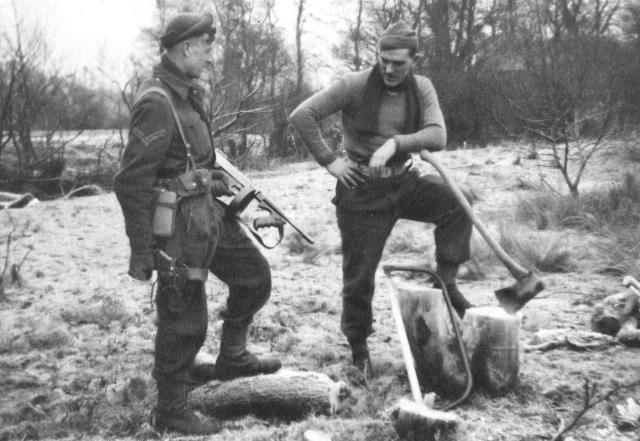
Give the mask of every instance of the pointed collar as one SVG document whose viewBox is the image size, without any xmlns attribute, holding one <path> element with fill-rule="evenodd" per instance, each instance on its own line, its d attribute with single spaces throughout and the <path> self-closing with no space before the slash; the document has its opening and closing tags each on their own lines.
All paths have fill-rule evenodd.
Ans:
<svg viewBox="0 0 640 441">
<path fill-rule="evenodd" d="M 182 99 L 187 100 L 189 96 L 190 91 L 195 90 L 196 93 L 201 94 L 203 91 L 202 87 L 194 81 L 189 79 L 171 59 L 164 53 L 161 58 L 160 64 L 156 65 L 153 70 L 153 76 L 158 78 L 177 93 Z"/>
</svg>

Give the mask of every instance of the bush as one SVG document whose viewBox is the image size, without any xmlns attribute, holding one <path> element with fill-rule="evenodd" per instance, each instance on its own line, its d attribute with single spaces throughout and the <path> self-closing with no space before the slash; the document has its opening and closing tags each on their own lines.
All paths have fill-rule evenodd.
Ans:
<svg viewBox="0 0 640 441">
<path fill-rule="evenodd" d="M 640 181 L 630 174 L 626 174 L 620 184 L 605 191 L 595 191 L 575 197 L 541 193 L 530 199 L 521 201 L 517 208 L 516 217 L 521 221 L 534 224 L 537 230 L 567 228 L 571 228 L 596 234 L 599 239 L 596 246 L 600 256 L 601 263 L 596 270 L 619 275 L 629 273 L 635 273 L 640 265 Z M 552 260 L 559 258 L 559 251 L 550 249 L 550 255 L 557 255 Z M 556 264 L 551 262 L 541 263 L 543 266 Z"/>
<path fill-rule="evenodd" d="M 506 252 L 527 267 L 532 267 L 540 271 L 547 272 L 566 272 L 575 270 L 576 266 L 572 258 L 570 251 L 566 248 L 562 237 L 557 237 L 549 243 L 536 236 L 523 234 L 523 232 L 516 229 L 508 229 L 504 226 L 500 231 L 500 237 L 499 242 Z"/>
</svg>

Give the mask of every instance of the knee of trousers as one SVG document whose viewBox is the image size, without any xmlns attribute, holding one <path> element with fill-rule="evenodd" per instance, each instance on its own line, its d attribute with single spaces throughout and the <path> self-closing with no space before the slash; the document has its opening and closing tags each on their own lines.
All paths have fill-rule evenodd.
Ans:
<svg viewBox="0 0 640 441">
<path fill-rule="evenodd" d="M 229 286 L 230 292 L 230 297 L 228 303 L 228 308 L 233 315 L 240 314 L 238 315 L 252 314 L 258 311 L 270 298 L 272 285 L 269 267 L 266 266 L 256 270 L 252 276 L 241 283 L 233 284 Z"/>
</svg>

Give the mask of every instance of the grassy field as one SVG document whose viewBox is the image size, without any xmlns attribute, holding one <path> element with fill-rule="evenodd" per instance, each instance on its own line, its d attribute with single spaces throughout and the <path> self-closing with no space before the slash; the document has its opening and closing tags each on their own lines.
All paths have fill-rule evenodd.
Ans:
<svg viewBox="0 0 640 441">
<path fill-rule="evenodd" d="M 121 212 L 112 192 L 92 197 L 50 201 L 0 214 L 0 250 L 9 251 L 9 264 L 20 264 L 13 281 L 9 270 L 4 274 L 6 288 L 0 300 L 0 439 L 155 439 L 159 437 L 148 425 L 149 412 L 155 401 L 155 388 L 150 376 L 155 328 L 150 283 L 135 282 L 126 275 L 128 249 Z M 375 333 L 371 338 L 374 378 L 364 386 L 350 367 L 350 351 L 339 329 L 341 305 L 341 262 L 340 241 L 331 200 L 335 181 L 313 162 L 282 165 L 249 174 L 252 180 L 317 242 L 310 247 L 288 229 L 281 247 L 263 252 L 271 264 L 273 279 L 272 298 L 256 317 L 251 333 L 251 349 L 259 353 L 274 352 L 288 369 L 323 372 L 349 385 L 351 392 L 334 416 L 312 415 L 296 421 L 246 416 L 225 420 L 223 431 L 210 440 L 301 440 L 308 429 L 324 431 L 334 440 L 370 441 L 399 439 L 389 419 L 389 408 L 410 392 L 386 292 L 391 288 L 380 271 L 374 303 Z M 516 145 L 501 145 L 478 150 L 457 150 L 437 154 L 458 182 L 478 195 L 474 208 L 501 244 L 524 264 L 539 269 L 548 288 L 524 308 L 520 341 L 524 346 L 540 329 L 588 330 L 592 306 L 605 296 L 622 291 L 622 274 L 640 275 L 640 183 L 636 178 L 640 166 L 628 147 L 603 151 L 588 167 L 579 201 L 549 192 L 540 178 L 562 190 L 560 176 L 521 155 Z M 551 439 L 562 420 L 568 422 L 581 410 L 584 379 L 597 383 L 600 393 L 640 379 L 640 351 L 636 348 L 615 344 L 599 350 L 579 351 L 563 347 L 548 351 L 520 352 L 520 381 L 513 392 L 498 398 L 476 391 L 455 411 L 463 421 L 455 438 L 444 434 L 440 439 L 491 441 Z M 639 440 L 639 431 L 621 423 L 616 406 L 631 398 L 640 401 L 640 387 L 617 393 L 585 414 L 565 439 L 599 441 Z M 473 235 L 473 258 L 463 269 L 461 288 L 476 305 L 495 305 L 494 290 L 513 282 L 481 239 Z M 434 245 L 430 226 L 400 220 L 386 246 L 383 262 L 433 264 Z M 212 277 L 207 283 L 210 324 L 205 350 L 216 355 L 222 323 L 218 315 L 226 299 L 226 287 Z M 183 439 L 176 435 L 162 435 L 161 439 Z M 434 173 L 426 164 L 417 164 L 427 172 Z"/>
</svg>

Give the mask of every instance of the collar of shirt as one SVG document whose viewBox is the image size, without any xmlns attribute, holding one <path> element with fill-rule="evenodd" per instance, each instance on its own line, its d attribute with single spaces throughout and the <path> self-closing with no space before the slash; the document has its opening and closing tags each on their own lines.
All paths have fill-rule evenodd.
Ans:
<svg viewBox="0 0 640 441">
<path fill-rule="evenodd" d="M 190 95 L 199 102 L 204 94 L 204 89 L 194 81 L 186 77 L 176 64 L 172 62 L 165 53 L 161 58 L 161 63 L 154 68 L 153 75 L 160 79 L 179 95 L 184 101 L 188 100 Z"/>
</svg>

